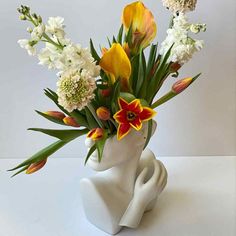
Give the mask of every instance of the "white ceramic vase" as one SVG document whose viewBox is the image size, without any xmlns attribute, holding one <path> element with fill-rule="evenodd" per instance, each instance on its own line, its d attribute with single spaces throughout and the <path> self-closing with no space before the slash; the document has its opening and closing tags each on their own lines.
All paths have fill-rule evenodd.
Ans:
<svg viewBox="0 0 236 236">
<path fill-rule="evenodd" d="M 124 226 L 132 228 L 137 228 L 144 213 L 153 209 L 159 195 L 167 184 L 167 172 L 163 164 L 156 159 L 152 151 L 148 149 L 143 150 L 147 135 L 147 122 L 140 131 L 132 130 L 123 140 L 117 141 L 115 136 L 107 140 L 104 149 L 102 161 L 99 164 L 96 150 L 88 160 L 88 166 L 99 172 L 94 176 L 90 178 L 85 178 L 81 180 L 80 187 L 83 205 L 86 216 L 89 221 L 97 227 L 106 232 L 113 235 L 118 233 Z M 93 141 L 87 138 L 85 144 L 89 148 L 93 145 Z M 156 128 L 156 123 L 153 124 L 153 134 Z"/>
</svg>

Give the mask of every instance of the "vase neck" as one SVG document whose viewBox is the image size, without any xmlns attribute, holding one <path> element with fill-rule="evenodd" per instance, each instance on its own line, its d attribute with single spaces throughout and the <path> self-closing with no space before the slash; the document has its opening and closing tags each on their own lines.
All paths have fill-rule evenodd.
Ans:
<svg viewBox="0 0 236 236">
<path fill-rule="evenodd" d="M 133 193 L 134 185 L 136 177 L 137 167 L 138 169 L 139 160 L 142 152 L 142 148 L 141 150 L 137 150 L 135 155 L 131 156 L 128 161 L 125 162 L 106 171 L 105 171 L 107 176 L 108 175 L 112 182 L 124 192 Z"/>
</svg>

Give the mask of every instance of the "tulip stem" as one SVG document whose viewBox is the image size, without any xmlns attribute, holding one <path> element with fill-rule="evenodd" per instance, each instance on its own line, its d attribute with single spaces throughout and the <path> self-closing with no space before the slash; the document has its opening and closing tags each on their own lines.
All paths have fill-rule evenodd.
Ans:
<svg viewBox="0 0 236 236">
<path fill-rule="evenodd" d="M 100 127 L 101 128 L 103 128 L 104 125 L 103 124 L 97 116 L 95 112 L 93 106 L 92 108 L 91 104 L 88 104 L 87 107 L 93 116 L 96 121 Z"/>
<path fill-rule="evenodd" d="M 177 95 L 176 92 L 175 94 L 172 90 L 166 94 L 156 101 L 156 102 L 151 105 L 151 108 L 154 109 L 159 106 L 168 101 Z"/>
<path fill-rule="evenodd" d="M 111 118 L 112 119 L 109 119 L 113 125 L 117 128 L 118 128 L 118 126 L 116 122 Z"/>
</svg>

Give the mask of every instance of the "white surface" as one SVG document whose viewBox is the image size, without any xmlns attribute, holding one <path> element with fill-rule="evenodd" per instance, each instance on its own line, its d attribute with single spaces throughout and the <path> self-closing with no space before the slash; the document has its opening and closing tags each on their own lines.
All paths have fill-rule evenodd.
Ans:
<svg viewBox="0 0 236 236">
<path fill-rule="evenodd" d="M 158 130 L 149 147 L 160 156 L 236 155 L 236 82 L 235 78 L 236 70 L 236 0 L 198 0 L 196 11 L 188 14 L 191 20 L 197 22 L 203 22 L 207 24 L 207 32 L 197 36 L 205 40 L 206 45 L 203 51 L 196 54 L 191 62 L 185 65 L 180 74 L 180 78 L 195 75 L 202 71 L 202 77 L 195 83 L 188 90 L 165 105 L 161 106 L 156 117 L 158 124 Z M 26 129 L 30 127 L 45 127 L 52 128 L 57 127 L 37 115 L 34 110 L 45 111 L 56 108 L 43 94 L 43 89 L 47 87 L 54 89 L 56 82 L 55 73 L 37 64 L 37 59 L 29 57 L 26 52 L 17 45 L 16 40 L 29 36 L 26 32 L 27 23 L 19 21 L 16 9 L 20 4 L 29 4 L 33 10 L 40 14 L 46 19 L 50 16 L 63 16 L 67 26 L 66 30 L 73 41 L 80 43 L 84 46 L 88 46 L 89 38 L 92 37 L 98 49 L 100 45 L 107 46 L 106 37 L 118 33 L 122 8 L 132 0 L 30 0 L 0 0 L 0 36 L 1 54 L 0 65 L 1 71 L 0 82 L 1 86 L 0 99 L 1 110 L 0 115 L 0 158 L 23 158 L 30 155 L 42 147 L 46 146 L 52 139 L 38 133 L 27 132 Z M 145 4 L 151 9 L 158 23 L 158 41 L 160 42 L 164 39 L 170 16 L 169 12 L 162 7 L 161 0 L 144 0 Z M 61 157 L 74 157 L 85 155 L 86 149 L 81 147 L 78 153 L 78 146 L 83 147 L 83 138 L 57 153 Z M 175 80 L 171 77 L 161 92 L 168 91 Z"/>
<path fill-rule="evenodd" d="M 232 236 L 236 235 L 236 188 L 236 157 L 207 157 L 203 158 L 189 157 L 166 157 L 161 159 L 167 168 L 169 175 L 169 181 L 167 187 L 161 196 L 154 211 L 146 214 L 143 218 L 141 225 L 138 230 L 125 229 L 117 235 L 126 236 L 154 236 L 158 235 L 163 236 Z M 22 175 L 13 179 L 9 179 L 9 174 L 5 170 L 17 164 L 20 160 L 0 160 L 0 236 L 6 236 L 108 236 L 88 223 L 83 213 L 80 196 L 78 189 L 80 178 L 89 176 L 93 173 L 87 168 L 83 168 L 83 159 L 68 159 L 50 159 L 45 168 L 40 172 L 31 176 Z"/>
</svg>

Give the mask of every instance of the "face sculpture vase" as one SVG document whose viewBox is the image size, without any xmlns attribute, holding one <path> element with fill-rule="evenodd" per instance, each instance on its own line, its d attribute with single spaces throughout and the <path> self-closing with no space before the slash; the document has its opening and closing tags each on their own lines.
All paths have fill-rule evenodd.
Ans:
<svg viewBox="0 0 236 236">
<path fill-rule="evenodd" d="M 89 221 L 97 227 L 110 234 L 117 234 L 124 226 L 132 228 L 137 228 L 144 213 L 153 209 L 159 195 L 163 190 L 167 182 L 167 172 L 163 164 L 156 159 L 152 151 L 148 149 L 143 150 L 147 134 L 147 124 L 145 123 L 141 131 L 132 130 L 124 139 L 118 142 L 115 136 L 108 139 L 105 146 L 102 160 L 99 164 L 96 150 L 92 155 L 88 162 L 89 167 L 99 172 L 96 176 L 82 179 L 80 183 L 81 194 L 85 213 Z M 87 138 L 85 142 L 89 149 L 93 144 L 92 140 Z M 153 134 L 156 128 L 156 123 L 154 123 Z"/>
<path fill-rule="evenodd" d="M 187 89 L 200 75 L 184 77 L 173 82 L 173 86 L 161 96 L 159 92 L 168 79 L 172 81 L 179 77 L 179 72 L 186 63 L 192 58 L 194 54 L 202 49 L 204 44 L 203 40 L 197 39 L 193 35 L 206 31 L 206 24 L 189 22 L 187 13 L 194 10 L 197 1 L 189 0 L 180 1 L 162 0 L 164 6 L 172 12 L 166 38 L 159 44 L 155 39 L 158 27 L 154 15 L 145 5 L 142 1 L 134 1 L 125 6 L 122 12 L 120 29 L 106 44 L 102 43 L 99 52 L 91 38 L 89 43 L 90 48 L 84 47 L 68 38 L 65 30 L 64 17 L 50 17 L 46 23 L 41 16 L 31 11 L 30 7 L 21 5 L 18 9 L 21 20 L 30 24 L 27 28 L 29 37 L 18 41 L 19 45 L 27 51 L 29 55 L 38 57 L 40 64 L 56 71 L 58 79 L 55 92 L 49 88 L 44 90 L 45 96 L 57 106 L 58 110 L 40 111 L 35 111 L 42 117 L 65 128 L 56 129 L 32 128 L 28 130 L 42 133 L 58 139 L 10 170 L 15 176 L 21 173 L 32 174 L 42 169 L 56 152 L 72 141 L 86 134 L 86 144 L 88 151 L 85 161 L 89 167 L 98 172 L 95 176 L 81 180 L 80 185 L 83 207 L 89 221 L 97 227 L 110 234 L 116 234 L 124 227 L 134 228 L 138 227 L 144 213 L 153 209 L 158 197 L 165 187 L 167 182 L 167 172 L 163 164 L 156 159 L 152 151 L 145 149 L 156 129 L 156 124 L 153 120 L 159 107 L 177 96 Z"/>
</svg>

